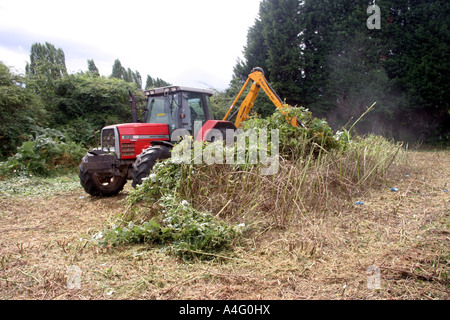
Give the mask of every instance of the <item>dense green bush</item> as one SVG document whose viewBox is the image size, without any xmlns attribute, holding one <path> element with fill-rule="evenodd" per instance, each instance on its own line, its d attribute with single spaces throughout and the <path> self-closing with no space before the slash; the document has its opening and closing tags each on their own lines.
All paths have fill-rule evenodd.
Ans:
<svg viewBox="0 0 450 320">
<path fill-rule="evenodd" d="M 46 176 L 75 169 L 84 155 L 86 151 L 81 145 L 69 140 L 59 131 L 54 129 L 35 127 L 32 135 L 29 135 L 28 140 L 23 143 L 17 150 L 16 154 L 8 158 L 6 162 L 2 163 L 0 170 L 1 175 L 5 176 L 12 175 L 33 175 Z"/>
<path fill-rule="evenodd" d="M 95 126 L 90 122 L 83 118 L 80 117 L 69 121 L 64 125 L 58 126 L 57 129 L 60 130 L 69 141 L 73 141 L 82 145 L 88 148 L 98 144 L 100 141 L 101 128 Z"/>
<path fill-rule="evenodd" d="M 15 74 L 10 68 L 0 62 L 0 144 L 0 158 L 6 158 L 14 154 L 19 146 L 26 142 L 21 148 L 26 150 L 34 148 L 30 145 L 40 143 L 27 141 L 34 128 L 39 127 L 55 128 L 66 136 L 58 138 L 66 143 L 73 141 L 87 147 L 95 144 L 94 131 L 99 131 L 103 126 L 118 123 L 131 122 L 131 114 L 129 100 L 129 90 L 133 91 L 138 96 L 136 84 L 113 78 L 98 76 L 94 77 L 89 74 L 81 73 L 61 76 L 48 83 L 44 93 L 36 89 L 36 79 Z M 26 153 L 31 158 L 30 152 L 22 150 L 18 154 Z M 40 172 L 40 165 L 36 163 L 36 170 Z"/>
<path fill-rule="evenodd" d="M 54 112 L 52 115 L 51 123 L 53 127 L 70 125 L 74 121 L 82 121 L 95 128 L 100 129 L 106 125 L 131 121 L 131 113 L 129 101 L 129 91 L 137 92 L 136 84 L 132 83 L 128 83 L 120 79 L 103 77 L 93 77 L 88 74 L 70 74 L 55 82 L 54 87 L 55 96 L 54 101 Z"/>
</svg>

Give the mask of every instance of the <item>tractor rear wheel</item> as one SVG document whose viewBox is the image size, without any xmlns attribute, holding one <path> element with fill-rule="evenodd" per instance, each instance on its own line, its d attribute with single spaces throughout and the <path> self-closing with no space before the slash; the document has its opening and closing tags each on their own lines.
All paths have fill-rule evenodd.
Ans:
<svg viewBox="0 0 450 320">
<path fill-rule="evenodd" d="M 131 176 L 133 181 L 131 185 L 135 188 L 142 183 L 144 177 L 149 176 L 150 172 L 157 161 L 160 161 L 171 157 L 170 148 L 166 146 L 162 145 L 155 145 L 143 150 L 141 154 L 137 156 L 136 160 L 132 166 Z"/>
<path fill-rule="evenodd" d="M 86 192 L 93 196 L 108 197 L 117 195 L 121 191 L 122 191 L 127 181 L 126 177 L 109 175 L 100 175 L 96 173 L 89 172 L 83 165 L 87 160 L 87 156 L 85 156 L 82 161 L 81 165 L 79 167 L 79 174 L 80 182 Z"/>
</svg>

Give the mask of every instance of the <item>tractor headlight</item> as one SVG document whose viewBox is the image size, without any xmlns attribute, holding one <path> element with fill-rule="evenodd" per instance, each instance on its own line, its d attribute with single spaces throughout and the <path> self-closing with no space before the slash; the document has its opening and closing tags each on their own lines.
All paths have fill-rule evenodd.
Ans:
<svg viewBox="0 0 450 320">
<path fill-rule="evenodd" d="M 119 148 L 119 140 L 116 127 L 107 127 L 102 130 L 101 139 L 101 147 L 102 151 L 115 153 Z"/>
</svg>

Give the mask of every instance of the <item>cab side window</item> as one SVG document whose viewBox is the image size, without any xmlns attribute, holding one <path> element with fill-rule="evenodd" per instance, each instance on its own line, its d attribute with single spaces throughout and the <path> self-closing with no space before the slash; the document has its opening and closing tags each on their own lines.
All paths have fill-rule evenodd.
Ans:
<svg viewBox="0 0 450 320">
<path fill-rule="evenodd" d="M 189 92 L 183 92 L 183 112 L 187 117 L 184 123 L 186 128 L 193 131 L 195 122 L 202 122 L 202 126 L 206 121 L 206 116 L 204 106 L 204 101 L 201 93 Z"/>
<path fill-rule="evenodd" d="M 204 110 L 204 106 L 201 94 L 190 94 L 191 97 L 188 98 L 188 104 L 191 110 L 191 117 L 192 122 L 199 121 L 203 123 L 205 122 L 206 118 Z"/>
</svg>

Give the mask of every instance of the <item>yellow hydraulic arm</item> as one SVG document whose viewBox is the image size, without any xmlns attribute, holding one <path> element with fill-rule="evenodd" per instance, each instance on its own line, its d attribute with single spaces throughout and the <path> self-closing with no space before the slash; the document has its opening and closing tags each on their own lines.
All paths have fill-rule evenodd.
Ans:
<svg viewBox="0 0 450 320">
<path fill-rule="evenodd" d="M 289 117 L 285 110 L 291 107 L 284 103 L 276 93 L 265 78 L 263 70 L 260 68 L 254 68 L 248 77 L 245 83 L 226 114 L 223 119 L 225 122 L 229 117 L 231 112 L 251 80 L 253 81 L 250 90 L 240 106 L 235 122 L 235 127 L 240 128 L 245 120 L 249 118 L 249 114 L 254 105 L 254 102 L 261 88 L 262 88 L 267 95 L 281 113 L 286 116 L 287 121 L 294 127 L 299 127 L 304 125 L 295 117 Z"/>
</svg>

